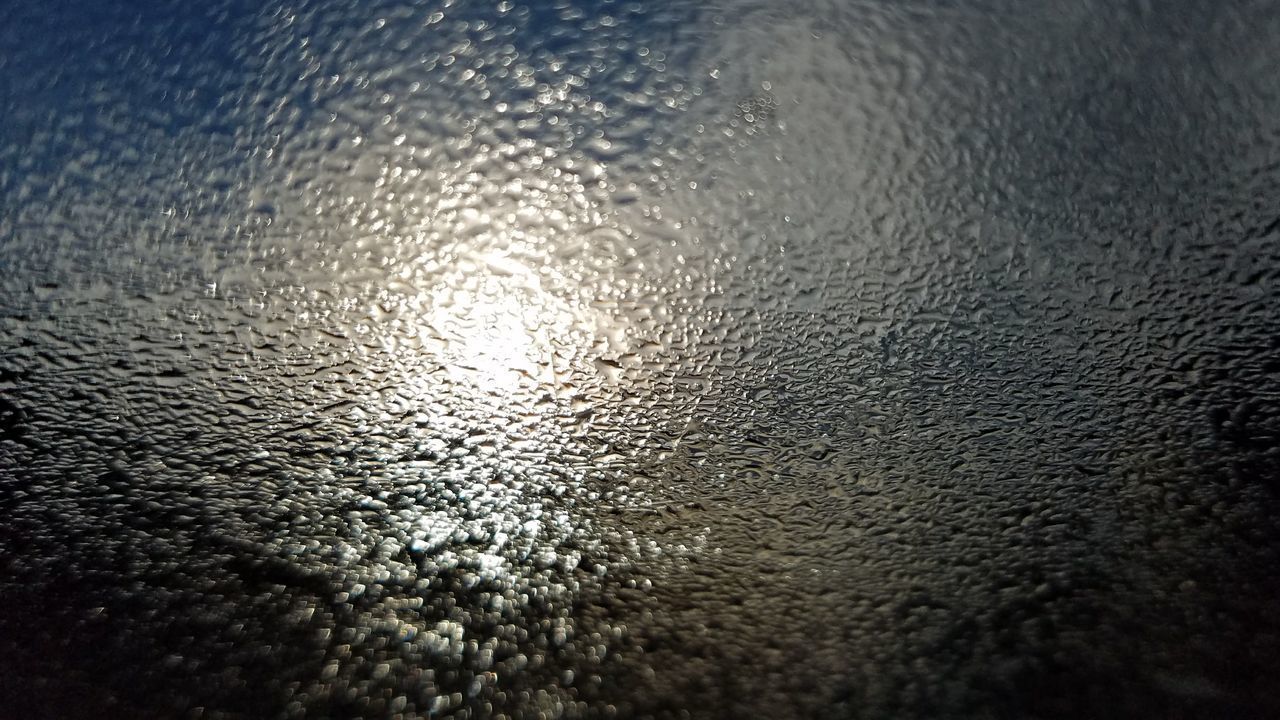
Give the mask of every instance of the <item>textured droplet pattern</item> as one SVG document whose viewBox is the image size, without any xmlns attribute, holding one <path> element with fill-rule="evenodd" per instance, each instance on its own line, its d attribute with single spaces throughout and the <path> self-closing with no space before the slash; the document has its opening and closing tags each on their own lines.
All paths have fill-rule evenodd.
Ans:
<svg viewBox="0 0 1280 720">
<path fill-rule="evenodd" d="M 141 3 L 68 1 L 0 7 L 0 717 L 591 718 L 1277 717 L 1273 674 L 1280 665 L 1280 208 L 1280 81 L 1272 70 L 1280 19 L 1266 3 L 624 2 L 573 0 Z"/>
</svg>

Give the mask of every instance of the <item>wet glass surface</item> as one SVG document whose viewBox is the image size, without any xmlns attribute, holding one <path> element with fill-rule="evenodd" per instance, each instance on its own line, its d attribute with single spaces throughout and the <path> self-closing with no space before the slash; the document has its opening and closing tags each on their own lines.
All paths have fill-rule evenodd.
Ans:
<svg viewBox="0 0 1280 720">
<path fill-rule="evenodd" d="M 728 717 L 1279 717 L 1280 290 L 1280 16 L 1273 3 L 976 2 L 270 2 L 4 2 L 0 24 L 0 717 Z"/>
</svg>

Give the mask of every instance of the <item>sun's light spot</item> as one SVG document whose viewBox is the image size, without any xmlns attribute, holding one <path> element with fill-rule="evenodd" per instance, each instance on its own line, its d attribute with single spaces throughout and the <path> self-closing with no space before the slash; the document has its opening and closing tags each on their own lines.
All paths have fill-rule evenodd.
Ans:
<svg viewBox="0 0 1280 720">
<path fill-rule="evenodd" d="M 555 369 L 555 343 L 571 336 L 582 318 L 566 302 L 543 290 L 537 274 L 513 258 L 489 252 L 468 265 L 467 277 L 424 298 L 424 331 L 436 338 L 439 359 L 455 383 L 488 393 L 525 393 L 554 388 L 557 381 Z"/>
<path fill-rule="evenodd" d="M 514 297 L 494 300 L 484 300 L 456 309 L 467 316 L 465 328 L 460 332 L 456 356 L 450 366 L 450 371 L 459 376 L 471 375 L 470 379 L 504 390 L 514 390 L 528 383 L 547 382 L 550 378 L 550 356 L 548 344 L 540 327 L 540 318 L 528 316 L 527 309 L 522 307 Z"/>
</svg>

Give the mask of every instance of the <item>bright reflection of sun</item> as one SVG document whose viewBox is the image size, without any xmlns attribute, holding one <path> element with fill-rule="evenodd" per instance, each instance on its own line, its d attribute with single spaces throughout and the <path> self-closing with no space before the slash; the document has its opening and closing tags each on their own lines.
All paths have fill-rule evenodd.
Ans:
<svg viewBox="0 0 1280 720">
<path fill-rule="evenodd" d="M 528 308 L 521 306 L 516 297 L 460 303 L 456 311 L 466 314 L 466 328 L 459 333 L 456 355 L 448 369 L 460 380 L 470 379 L 502 390 L 515 390 L 527 381 L 546 382 L 551 378 L 549 371 L 550 357 L 544 332 L 540 332 L 538 317 L 529 317 Z"/>
<path fill-rule="evenodd" d="M 516 261 L 496 254 L 488 254 L 468 269 L 467 276 L 423 297 L 423 331 L 448 374 L 455 382 L 487 393 L 508 394 L 554 388 L 557 381 L 554 365 L 556 343 L 571 340 L 582 325 L 581 313 L 562 300 L 543 290 L 536 274 Z"/>
</svg>

